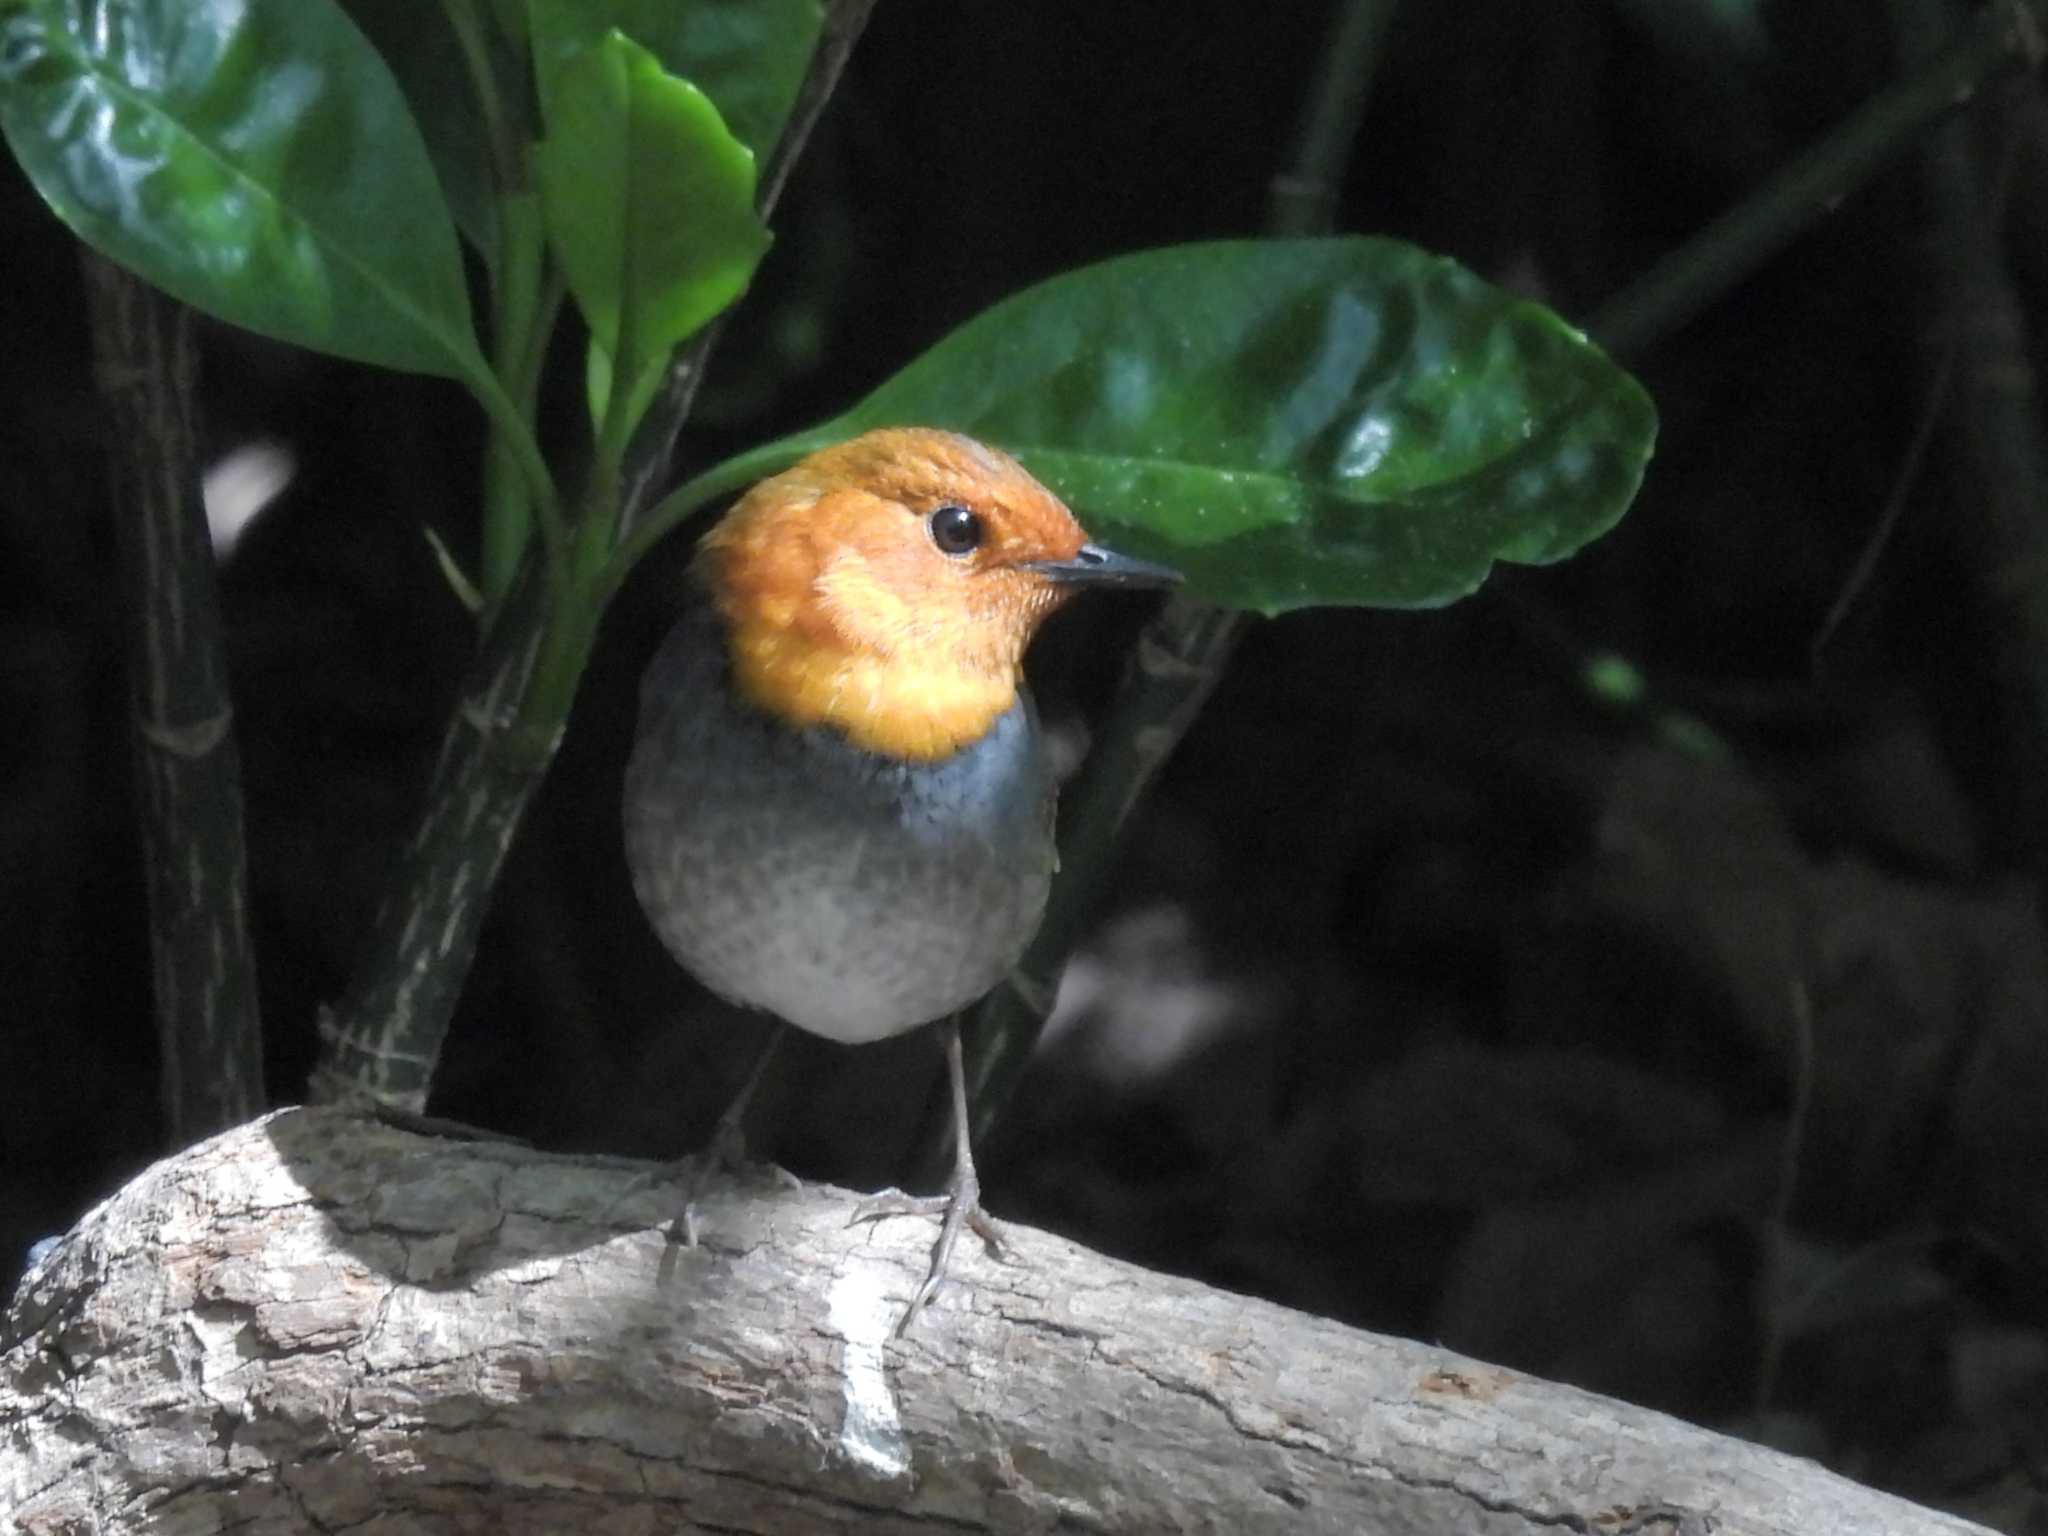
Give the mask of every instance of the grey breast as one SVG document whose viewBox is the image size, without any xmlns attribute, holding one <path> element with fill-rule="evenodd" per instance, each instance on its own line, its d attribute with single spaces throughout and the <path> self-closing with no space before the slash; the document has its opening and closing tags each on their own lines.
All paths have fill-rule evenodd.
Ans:
<svg viewBox="0 0 2048 1536">
<path fill-rule="evenodd" d="M 1054 788 L 1030 701 L 1024 694 L 981 740 L 936 764 L 903 764 L 854 748 L 830 728 L 792 729 L 737 699 L 727 679 L 723 632 L 715 616 L 698 612 L 675 626 L 645 676 L 638 733 L 625 784 L 625 842 L 637 892 L 670 952 L 713 990 L 830 1038 L 852 1042 L 882 1038 L 930 1021 L 978 999 L 1012 966 L 1041 917 L 1053 863 L 1051 825 Z"/>
</svg>

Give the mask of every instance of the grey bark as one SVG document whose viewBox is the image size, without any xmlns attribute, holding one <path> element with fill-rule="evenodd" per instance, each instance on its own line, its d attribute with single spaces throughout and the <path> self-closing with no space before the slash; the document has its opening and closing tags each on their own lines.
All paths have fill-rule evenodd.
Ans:
<svg viewBox="0 0 2048 1536">
<path fill-rule="evenodd" d="M 1461 1533 L 1961 1533 L 1983 1529 L 1868 1490 L 1808 1463 L 1580 1391 L 1135 1268 L 1039 1233 L 1012 1227 L 1013 1263 L 963 1249 L 952 1285 L 902 1343 L 887 1336 L 925 1266 L 931 1224 L 910 1218 L 851 1228 L 846 1193 L 750 1177 L 718 1181 L 698 1206 L 703 1246 L 684 1250 L 665 1235 L 677 1195 L 622 1160 L 540 1154 L 511 1144 L 431 1139 L 329 1110 L 287 1110 L 154 1166 L 90 1214 L 22 1283 L 0 1346 L 0 1503 L 19 1532 L 530 1532 L 1133 1531 Z"/>
</svg>

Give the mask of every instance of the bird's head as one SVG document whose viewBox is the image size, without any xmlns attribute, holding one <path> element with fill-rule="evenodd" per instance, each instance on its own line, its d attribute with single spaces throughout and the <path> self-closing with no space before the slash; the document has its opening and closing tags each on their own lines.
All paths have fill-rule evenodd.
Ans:
<svg viewBox="0 0 2048 1536">
<path fill-rule="evenodd" d="M 1016 699 L 1024 650 L 1043 619 L 1083 584 L 1161 586 L 1178 579 L 1174 573 L 1093 546 L 1066 506 L 1010 457 L 964 436 L 932 429 L 882 429 L 820 451 L 750 489 L 702 541 L 695 570 L 727 622 L 735 681 L 752 703 L 795 725 L 834 725 L 857 745 L 893 758 L 923 762 L 945 756 L 977 740 Z"/>
</svg>

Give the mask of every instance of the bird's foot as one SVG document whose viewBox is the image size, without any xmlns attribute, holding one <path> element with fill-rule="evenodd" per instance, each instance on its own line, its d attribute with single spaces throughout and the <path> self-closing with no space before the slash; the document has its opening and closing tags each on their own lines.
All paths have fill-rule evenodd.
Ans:
<svg viewBox="0 0 2048 1536">
<path fill-rule="evenodd" d="M 849 1219 L 848 1225 L 906 1216 L 939 1216 L 941 1226 L 932 1250 L 927 1275 L 907 1307 L 894 1332 L 900 1339 L 938 1292 L 946 1277 L 962 1227 L 973 1230 L 997 1259 L 1006 1259 L 1009 1253 L 1000 1229 L 981 1206 L 978 1180 L 970 1164 L 956 1171 L 950 1190 L 941 1195 L 917 1198 L 892 1190 L 860 1202 Z"/>
<path fill-rule="evenodd" d="M 716 1178 L 765 1173 L 783 1189 L 800 1190 L 802 1186 L 796 1176 L 777 1165 L 749 1161 L 744 1136 L 737 1121 L 722 1117 L 706 1147 L 638 1175 L 606 1209 L 607 1216 L 631 1198 L 656 1185 L 671 1183 L 682 1185 L 682 1208 L 669 1224 L 670 1239 L 690 1249 L 698 1246 L 697 1204 Z"/>
</svg>

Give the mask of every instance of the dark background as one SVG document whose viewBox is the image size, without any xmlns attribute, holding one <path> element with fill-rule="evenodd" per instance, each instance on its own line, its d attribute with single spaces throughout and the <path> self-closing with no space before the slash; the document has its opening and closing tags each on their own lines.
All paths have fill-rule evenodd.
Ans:
<svg viewBox="0 0 2048 1536">
<path fill-rule="evenodd" d="M 989 1205 L 1127 1257 L 1733 1427 L 2015 1531 L 2048 1531 L 2048 969 L 2039 902 L 2048 654 L 2032 609 L 2047 573 L 2033 380 L 2048 316 L 2048 125 L 2034 81 L 2006 79 L 1685 327 L 1624 358 L 1658 401 L 1663 435 L 1639 502 L 1618 530 L 1562 568 L 1501 571 L 1479 596 L 1437 613 L 1319 611 L 1259 624 L 1134 826 L 1116 895 L 1070 975 L 1066 1009 L 982 1161 Z M 1024 283 L 1100 256 L 1173 240 L 1256 232 L 1325 40 L 1325 5 L 893 3 L 882 5 L 778 220 L 780 234 L 684 445 L 693 466 L 836 411 L 975 311 Z M 0 179 L 0 1243 L 7 1265 L 163 1150 L 100 424 L 74 249 L 10 164 Z M 451 386 L 354 369 L 211 326 L 204 333 L 208 449 L 285 444 L 298 472 L 224 568 L 273 1096 L 301 1093 L 317 1004 L 339 993 L 465 663 L 469 626 L 428 558 L 423 525 L 473 551 L 474 412 Z M 1582 320 L 1904 68 L 1893 6 L 1814 0 L 1454 2 L 1400 9 L 1343 192 L 1339 229 L 1413 239 Z M 565 748 L 512 854 L 433 1108 L 555 1146 L 671 1156 L 699 1143 L 764 1027 L 696 992 L 643 925 L 624 876 L 616 809 L 637 674 L 671 609 L 682 549 L 652 559 L 613 613 Z M 800 1172 L 870 1187 L 901 1178 L 939 1059 L 929 1032 L 855 1052 L 805 1040 L 763 1090 L 754 1141 Z M 1100 602 L 1061 616 L 1032 658 L 1047 720 L 1078 745 L 1110 693 L 1144 605 Z M 1894 501 L 1898 527 L 1818 658 L 1822 621 Z M 1959 184 L 1996 206 L 1997 227 L 1956 222 Z"/>
</svg>

